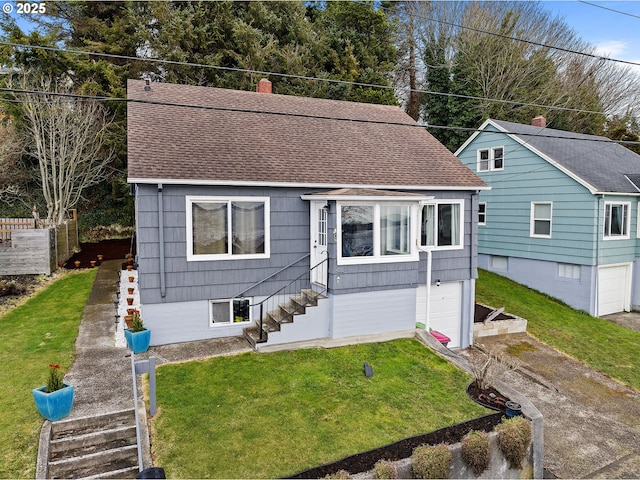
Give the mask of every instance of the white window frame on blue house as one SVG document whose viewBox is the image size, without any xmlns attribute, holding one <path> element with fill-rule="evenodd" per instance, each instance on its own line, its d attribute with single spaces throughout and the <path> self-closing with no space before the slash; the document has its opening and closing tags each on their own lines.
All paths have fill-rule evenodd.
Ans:
<svg viewBox="0 0 640 480">
<path fill-rule="evenodd" d="M 478 225 L 483 226 L 487 225 L 486 224 L 487 214 L 487 203 L 485 202 L 479 202 L 478 205 Z"/>
<path fill-rule="evenodd" d="M 209 321 L 211 327 L 217 327 L 235 325 L 246 325 L 252 323 L 252 310 L 251 306 L 252 302 L 252 298 L 244 298 L 222 299 L 209 300 Z M 219 304 L 224 304 L 228 305 L 229 311 L 226 319 L 216 316 L 214 310 L 214 306 Z M 248 319 L 235 315 L 236 312 L 234 303 L 244 303 L 248 314 Z"/>
<path fill-rule="evenodd" d="M 630 238 L 630 220 L 631 204 L 630 202 L 616 201 L 605 201 L 604 208 L 603 240 L 621 240 Z M 612 233 L 612 223 L 613 219 L 611 213 L 614 206 L 617 207 L 622 207 L 623 217 L 624 217 L 621 226 L 623 230 L 619 233 Z"/>
<path fill-rule="evenodd" d="M 500 147 L 495 147 L 480 149 L 477 150 L 477 171 L 480 172 L 495 171 L 504 170 L 504 146 L 498 146 Z M 496 156 L 496 151 L 500 151 L 500 155 Z M 486 153 L 487 158 L 482 158 L 484 153 Z M 497 161 L 499 161 L 501 165 L 496 166 Z"/>
<path fill-rule="evenodd" d="M 419 260 L 419 253 L 416 247 L 417 217 L 418 203 L 396 202 L 350 201 L 337 201 L 337 230 L 336 235 L 338 256 L 337 257 L 337 265 L 369 264 L 378 263 L 407 262 Z M 347 233 L 343 226 L 343 209 L 351 207 L 361 207 L 371 211 L 371 228 L 370 237 L 371 245 L 363 247 L 359 246 L 357 252 L 353 255 L 343 255 L 348 246 L 344 237 Z M 386 226 L 386 209 L 405 209 L 406 216 L 401 217 L 407 219 L 398 225 L 400 229 L 397 235 Z M 363 236 L 367 236 L 366 231 Z"/>
<path fill-rule="evenodd" d="M 457 250 L 464 249 L 464 200 L 443 199 L 421 203 L 420 215 L 420 231 L 419 244 L 422 250 Z M 444 220 L 441 216 L 439 207 L 448 205 L 452 206 L 456 205 L 458 210 L 457 219 L 457 239 L 452 241 L 452 245 L 440 244 L 440 231 L 445 227 Z M 428 225 L 424 218 L 425 211 L 429 214 L 430 208 L 432 217 L 431 225 Z M 453 224 L 455 217 L 451 218 L 452 223 L 449 227 L 450 231 L 455 231 L 455 227 Z M 425 227 L 429 230 L 423 234 Z"/>
<path fill-rule="evenodd" d="M 535 201 L 531 202 L 530 217 L 530 237 L 539 238 L 552 238 L 552 228 L 553 224 L 552 220 L 553 216 L 553 202 L 549 201 Z M 536 233 L 536 225 L 542 222 L 548 222 L 549 228 L 549 233 Z M 540 213 L 536 213 L 536 206 L 549 206 L 549 216 L 541 216 Z"/>
<path fill-rule="evenodd" d="M 269 197 L 231 196 L 227 197 L 209 196 L 186 196 L 186 229 L 187 261 L 237 260 L 242 259 L 264 259 L 270 257 L 270 201 Z M 226 205 L 226 252 L 222 253 L 194 253 L 193 208 L 193 204 L 213 204 Z M 233 246 L 234 227 L 233 222 L 233 203 L 239 204 L 242 203 L 261 203 L 265 206 L 263 207 L 264 217 L 262 220 L 263 230 L 263 252 L 257 253 L 233 253 Z"/>
</svg>

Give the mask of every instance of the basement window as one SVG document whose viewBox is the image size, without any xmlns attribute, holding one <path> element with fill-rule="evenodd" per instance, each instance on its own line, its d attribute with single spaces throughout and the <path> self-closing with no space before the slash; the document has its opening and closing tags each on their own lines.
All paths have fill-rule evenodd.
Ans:
<svg viewBox="0 0 640 480">
<path fill-rule="evenodd" d="M 246 298 L 236 299 L 219 299 L 210 301 L 210 325 L 213 326 L 247 323 L 251 323 L 250 304 L 250 299 Z"/>
</svg>

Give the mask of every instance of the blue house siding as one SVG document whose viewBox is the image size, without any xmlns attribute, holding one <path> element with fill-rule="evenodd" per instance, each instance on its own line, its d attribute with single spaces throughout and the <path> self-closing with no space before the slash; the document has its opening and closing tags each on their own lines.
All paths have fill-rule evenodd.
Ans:
<svg viewBox="0 0 640 480">
<path fill-rule="evenodd" d="M 461 161 L 479 175 L 484 181 L 492 186 L 492 190 L 480 192 L 479 202 L 486 202 L 486 225 L 478 226 L 478 253 L 503 255 L 508 256 L 521 256 L 525 251 L 527 258 L 590 265 L 595 264 L 594 249 L 596 238 L 593 219 L 597 208 L 593 195 L 583 186 L 517 142 L 502 134 L 480 135 L 459 154 Z M 531 202 L 552 202 L 552 238 L 541 238 L 531 237 L 530 226 Z M 477 149 L 504 146 L 504 170 L 477 172 Z"/>
</svg>

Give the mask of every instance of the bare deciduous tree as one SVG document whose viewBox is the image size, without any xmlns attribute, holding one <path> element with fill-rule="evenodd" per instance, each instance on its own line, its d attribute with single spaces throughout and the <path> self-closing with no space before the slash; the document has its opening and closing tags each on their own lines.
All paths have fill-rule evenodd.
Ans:
<svg viewBox="0 0 640 480">
<path fill-rule="evenodd" d="M 24 182 L 26 178 L 24 171 L 19 164 L 19 160 L 22 147 L 20 143 L 19 138 L 12 124 L 8 121 L 8 117 L 4 117 L 0 123 L 0 201 L 11 203 L 22 200 L 24 196 Z"/>
<path fill-rule="evenodd" d="M 97 101 L 76 98 L 70 95 L 70 88 L 46 78 L 33 79 L 33 76 L 23 75 L 17 80 L 17 87 L 24 90 L 30 89 L 48 93 L 22 93 L 16 94 L 22 105 L 22 125 L 20 130 L 27 155 L 34 160 L 33 178 L 40 185 L 47 211 L 46 224 L 61 223 L 70 210 L 74 208 L 81 199 L 86 188 L 99 183 L 107 177 L 107 168 L 113 157 L 113 150 L 105 145 L 110 121 L 107 110 Z"/>
</svg>

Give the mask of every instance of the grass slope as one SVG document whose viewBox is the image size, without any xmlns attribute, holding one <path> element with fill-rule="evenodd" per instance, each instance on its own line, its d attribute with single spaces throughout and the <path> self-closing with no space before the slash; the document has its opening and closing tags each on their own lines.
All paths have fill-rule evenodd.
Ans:
<svg viewBox="0 0 640 480">
<path fill-rule="evenodd" d="M 507 312 L 528 319 L 527 331 L 538 339 L 580 361 L 640 391 L 640 332 L 635 331 L 573 309 L 560 301 L 516 283 L 504 277 L 481 269 L 476 286 L 476 301 L 497 308 L 504 306 Z"/>
<path fill-rule="evenodd" d="M 16 307 L 0 317 L 0 362 L 3 372 L 0 378 L 0 389 L 2 396 L 0 403 L 0 478 L 34 478 L 40 429 L 44 420 L 39 414 L 34 404 L 31 390 L 46 383 L 49 363 L 58 363 L 65 372 L 70 367 L 74 358 L 75 342 L 84 307 L 92 286 L 97 270 L 67 275 L 20 306 Z"/>
<path fill-rule="evenodd" d="M 154 463 L 163 467 L 171 478 L 277 478 L 414 435 L 427 432 L 489 413 L 469 399 L 464 391 L 471 378 L 438 357 L 417 341 L 406 339 L 383 343 L 360 345 L 331 349 L 314 349 L 262 354 L 252 353 L 186 364 L 161 366 L 158 370 L 157 393 L 160 414 L 154 420 Z M 372 364 L 374 375 L 370 379 L 363 375 L 363 362 Z"/>
</svg>

